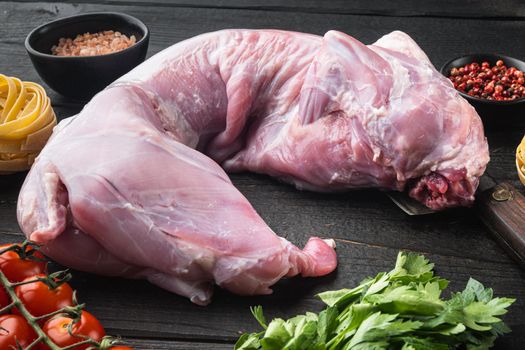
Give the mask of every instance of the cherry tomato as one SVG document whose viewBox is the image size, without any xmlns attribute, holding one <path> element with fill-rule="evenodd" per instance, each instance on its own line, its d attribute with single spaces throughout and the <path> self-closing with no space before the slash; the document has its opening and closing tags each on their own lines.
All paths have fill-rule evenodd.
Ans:
<svg viewBox="0 0 525 350">
<path fill-rule="evenodd" d="M 79 337 L 75 337 L 75 335 L 86 336 L 91 338 L 96 341 L 100 341 L 105 336 L 105 332 L 101 324 L 93 315 L 86 311 L 82 311 L 81 320 L 72 326 L 72 335 L 68 333 L 68 327 L 73 321 L 71 318 L 65 315 L 49 319 L 43 326 L 43 330 L 50 339 L 59 347 L 65 347 L 82 341 L 85 339 Z M 92 345 L 89 344 L 85 344 L 72 348 L 78 350 L 86 349 Z M 46 344 L 39 344 L 39 350 L 49 350 Z"/>
<path fill-rule="evenodd" d="M 0 255 L 0 268 L 2 271 L 11 282 L 19 282 L 23 280 L 27 277 L 46 272 L 46 261 L 36 261 L 28 259 L 21 259 L 17 253 L 13 251 L 7 251 Z M 39 252 L 36 252 L 32 255 L 43 260 L 44 256 Z M 0 250 L 4 249 L 12 245 L 8 244 L 6 245 L 1 245 Z M 32 248 L 28 246 L 25 251 L 27 251 Z"/>
<path fill-rule="evenodd" d="M 20 285 L 15 288 L 15 292 L 27 309 L 33 316 L 38 317 L 58 310 L 64 307 L 73 305 L 73 291 L 68 283 L 64 283 L 54 289 L 50 289 L 44 282 L 36 282 Z M 28 277 L 24 281 L 34 280 L 38 277 L 47 277 L 40 273 L 39 275 Z"/>
<path fill-rule="evenodd" d="M 2 315 L 0 318 L 0 349 L 6 349 L 17 348 L 17 341 L 24 349 L 38 337 L 34 331 L 23 317 L 16 315 Z"/>
<path fill-rule="evenodd" d="M 0 308 L 6 307 L 10 302 L 10 298 L 4 287 L 0 286 Z"/>
</svg>

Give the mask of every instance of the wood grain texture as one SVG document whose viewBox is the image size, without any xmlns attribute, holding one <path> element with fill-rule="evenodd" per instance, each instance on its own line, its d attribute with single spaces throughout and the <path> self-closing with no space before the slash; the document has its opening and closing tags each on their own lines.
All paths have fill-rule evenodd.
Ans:
<svg viewBox="0 0 525 350">
<path fill-rule="evenodd" d="M 241 332 L 257 330 L 257 324 L 250 315 L 249 306 L 262 304 L 270 317 L 287 317 L 310 310 L 319 310 L 323 305 L 313 297 L 319 291 L 353 286 L 365 277 L 392 268 L 398 250 L 402 249 L 426 253 L 442 276 L 452 281 L 451 290 L 461 289 L 470 275 L 493 288 L 496 294 L 519 298 L 505 318 L 515 331 L 499 341 L 498 349 L 519 350 L 525 342 L 525 275 L 497 244 L 471 209 L 459 209 L 423 217 L 408 217 L 398 209 L 379 191 L 367 190 L 331 195 L 302 192 L 263 176 L 251 174 L 232 175 L 235 184 L 276 232 L 297 244 L 304 244 L 310 235 L 336 238 L 340 267 L 336 272 L 323 278 L 313 279 L 296 278 L 279 282 L 272 296 L 243 298 L 218 290 L 213 303 L 205 308 L 193 305 L 185 299 L 159 289 L 145 282 L 100 277 L 76 271 L 73 283 L 81 299 L 108 329 L 109 333 L 129 338 L 138 349 L 228 349 Z M 330 29 L 342 30 L 366 42 L 372 42 L 389 31 L 400 29 L 411 34 L 438 67 L 451 57 L 468 52 L 496 51 L 523 58 L 525 54 L 525 41 L 512 39 L 525 30 L 525 22 L 516 17 L 523 15 L 523 5 L 518 6 L 517 1 L 487 1 L 487 11 L 474 8 L 471 16 L 484 17 L 493 12 L 495 17 L 515 17 L 510 20 L 436 18 L 435 2 L 431 1 L 426 14 L 412 2 L 406 2 L 411 7 L 394 9 L 395 2 L 377 1 L 334 2 L 258 0 L 247 2 L 236 0 L 155 1 L 154 5 L 145 1 L 92 0 L 86 2 L 20 3 L 0 1 L 0 72 L 39 82 L 23 47 L 23 41 L 28 32 L 36 26 L 59 17 L 90 11 L 122 11 L 141 18 L 151 29 L 150 56 L 171 44 L 201 33 L 226 28 L 277 28 L 322 34 Z M 517 128 L 512 130 L 487 132 L 491 150 L 491 161 L 488 172 L 500 181 L 507 180 L 518 186 L 514 162 L 514 149 L 523 136 L 523 129 Z M 25 174 L 0 176 L 0 243 L 22 240 L 16 220 L 16 199 Z M 78 113 L 82 105 L 49 92 L 59 119 Z M 458 4 L 456 16 L 467 16 L 467 12 Z M 385 11 L 386 16 L 369 16 L 379 11 Z M 441 10 L 447 13 L 449 1 L 445 1 Z M 483 40 L 471 40 L 474 35 Z M 516 8 L 516 15 L 508 14 Z"/>
<path fill-rule="evenodd" d="M 23 48 L 23 42 L 27 34 L 36 26 L 57 18 L 89 11 L 123 11 L 144 20 L 151 30 L 151 40 L 149 56 L 172 44 L 201 33 L 227 28 L 275 28 L 315 33 L 321 35 L 331 29 L 341 30 L 352 35 L 366 43 L 371 43 L 386 33 L 398 29 L 409 33 L 422 47 L 437 67 L 452 57 L 470 52 L 499 52 L 518 57 L 525 57 L 525 40 L 513 40 L 509 45 L 502 37 L 512 37 L 525 31 L 525 21 L 517 20 L 502 21 L 494 20 L 435 18 L 411 18 L 331 14 L 301 13 L 277 11 L 255 11 L 236 9 L 191 8 L 119 5 L 108 5 L 77 3 L 23 3 L 1 2 L 0 20 L 7 25 L 0 26 L 0 44 L 2 48 L 0 55 L 0 71 L 32 80 L 39 80 Z M 52 94 L 54 101 L 60 103 L 65 102 Z M 473 33 L 483 40 L 472 40 Z"/>
<path fill-rule="evenodd" d="M 398 250 L 384 247 L 375 247 L 337 239 L 340 266 L 334 274 L 321 278 L 295 278 L 282 281 L 275 286 L 273 295 L 262 297 L 239 297 L 222 290 L 217 290 L 213 303 L 206 307 L 201 307 L 191 304 L 188 300 L 155 287 L 144 281 L 128 280 L 102 277 L 75 271 L 72 286 L 78 290 L 79 301 L 87 303 L 88 309 L 101 319 L 110 334 L 126 337 L 140 337 L 170 339 L 184 339 L 233 342 L 241 332 L 258 330 L 258 325 L 249 312 L 249 306 L 261 304 L 269 317 L 289 317 L 307 310 L 319 311 L 323 305 L 313 296 L 317 293 L 329 289 L 335 289 L 354 286 L 366 277 L 392 268 Z M 524 307 L 523 276 L 504 264 L 431 254 L 427 256 L 436 263 L 436 269 L 441 276 L 451 280 L 450 290 L 457 290 L 463 288 L 470 275 L 485 284 L 494 287 L 496 294 L 519 298 L 505 319 L 513 328 L 515 332 L 506 340 L 512 345 L 524 340 L 525 324 L 522 311 Z M 2 236 L 2 240 L 16 241 L 16 237 L 8 237 Z M 518 347 L 511 347 L 507 349 L 521 349 Z"/>
<path fill-rule="evenodd" d="M 221 350 L 232 350 L 232 344 L 224 343 L 216 343 L 210 342 L 206 343 L 200 342 L 190 342 L 158 340 L 146 339 L 137 339 L 130 338 L 126 339 L 127 345 L 132 346 L 136 350 L 202 350 L 206 349 Z"/>
<path fill-rule="evenodd" d="M 488 229 L 493 233 L 494 237 L 507 252 L 525 269 L 525 197 L 515 187 L 508 183 L 503 182 L 484 192 L 478 197 L 477 206 L 480 213 L 480 218 Z"/>
<path fill-rule="evenodd" d="M 326 1 L 310 0 L 179 0 L 73 0 L 69 3 L 86 3 L 112 5 L 116 4 L 137 6 L 211 8 L 228 10 L 235 9 L 242 9 L 272 11 L 298 12 L 332 14 L 351 14 L 406 17 L 440 17 L 463 18 L 525 18 L 525 4 L 519 0 L 473 0 L 467 1 L 445 0 L 429 0 L 425 1 L 415 0 L 394 1 L 388 0 L 332 0 Z M 26 2 L 34 2 L 34 0 L 22 0 Z M 47 1 L 50 2 L 60 2 L 60 0 Z"/>
<path fill-rule="evenodd" d="M 110 333 L 125 336 L 174 339 L 185 339 L 233 342 L 240 332 L 257 330 L 257 324 L 252 319 L 248 309 L 250 305 L 262 304 L 271 317 L 287 317 L 308 310 L 319 310 L 321 304 L 314 299 L 315 292 L 353 286 L 365 277 L 391 268 L 398 250 L 403 249 L 424 252 L 435 262 L 439 273 L 452 281 L 451 289 L 461 289 L 470 275 L 488 285 L 494 286 L 496 294 L 517 297 L 518 301 L 506 319 L 517 332 L 506 338 L 508 350 L 525 340 L 520 336 L 525 333 L 524 305 L 525 297 L 525 274 L 517 268 L 488 236 L 469 211 L 450 212 L 415 220 L 403 215 L 377 191 L 362 191 L 350 193 L 350 198 L 301 192 L 262 176 L 250 175 L 235 175 L 233 179 L 238 188 L 244 193 L 272 228 L 294 242 L 302 242 L 317 230 L 324 230 L 323 236 L 336 238 L 340 266 L 336 273 L 323 278 L 313 279 L 292 279 L 283 281 L 276 286 L 274 295 L 267 297 L 241 298 L 219 290 L 213 303 L 205 308 L 193 305 L 185 299 L 159 289 L 145 282 L 107 278 L 76 272 L 73 284 L 78 291 L 80 300 L 88 304 L 90 310 L 100 318 Z M 19 241 L 22 237 L 12 234 L 0 236 L 1 243 Z M 11 229 L 13 224 L 5 228 L 3 223 L 0 231 Z M 11 210 L 14 214 L 14 201 Z M 14 216 L 9 221 L 14 222 Z"/>
</svg>

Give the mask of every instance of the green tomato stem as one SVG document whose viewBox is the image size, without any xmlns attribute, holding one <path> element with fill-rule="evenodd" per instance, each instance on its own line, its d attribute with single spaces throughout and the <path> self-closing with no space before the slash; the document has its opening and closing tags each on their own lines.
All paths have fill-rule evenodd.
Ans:
<svg viewBox="0 0 525 350">
<path fill-rule="evenodd" d="M 0 281 L 9 295 L 12 301 L 13 306 L 15 306 L 31 327 L 36 333 L 38 338 L 52 350 L 61 350 L 61 348 L 59 347 L 50 340 L 39 325 L 37 321 L 29 312 L 16 294 L 14 289 L 15 285 L 8 280 L 4 273 L 0 270 Z"/>
<path fill-rule="evenodd" d="M 45 283 L 48 280 L 49 276 L 45 278 L 37 278 L 32 280 L 21 282 L 10 282 L 3 272 L 0 269 L 0 282 L 8 294 L 12 301 L 10 304 L 0 310 L 0 315 L 4 314 L 14 307 L 16 307 L 20 313 L 25 319 L 37 335 L 36 339 L 23 350 L 31 350 L 38 344 L 42 342 L 52 350 L 66 350 L 73 349 L 79 345 L 92 344 L 94 349 L 100 349 L 102 344 L 90 338 L 86 338 L 82 336 L 77 336 L 84 340 L 74 344 L 62 348 L 58 346 L 48 337 L 37 322 L 45 318 L 54 316 L 61 313 L 69 315 L 72 313 L 81 313 L 84 306 L 84 304 L 77 305 L 73 307 L 66 307 L 51 313 L 38 317 L 34 317 L 27 309 L 15 292 L 15 287 L 22 285 L 40 281 Z M 0 254 L 10 250 L 14 250 L 14 245 L 0 250 Z M 62 273 L 68 280 L 70 275 L 67 271 L 62 272 L 54 274 L 60 276 Z M 31 244 L 26 241 L 21 245 L 22 249 Z M 61 283 L 65 283 L 64 279 Z"/>
<path fill-rule="evenodd" d="M 42 339 L 40 336 L 38 337 L 29 345 L 24 349 L 26 350 L 30 350 L 37 346 L 37 344 L 39 344 Z"/>
<path fill-rule="evenodd" d="M 11 309 L 13 308 L 14 304 L 12 301 L 11 303 L 1 309 L 0 310 L 0 315 L 1 315 L 7 312 Z"/>
</svg>

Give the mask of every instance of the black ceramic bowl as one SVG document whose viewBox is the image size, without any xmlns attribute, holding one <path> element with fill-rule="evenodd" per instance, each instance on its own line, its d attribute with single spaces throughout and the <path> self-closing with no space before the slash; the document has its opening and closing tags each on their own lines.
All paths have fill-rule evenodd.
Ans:
<svg viewBox="0 0 525 350">
<path fill-rule="evenodd" d="M 518 99 L 511 101 L 497 101 L 474 97 L 460 91 L 458 91 L 476 110 L 482 119 L 485 126 L 495 127 L 500 126 L 525 125 L 525 98 Z M 490 62 L 491 66 L 496 65 L 496 61 L 501 59 L 507 67 L 515 67 L 520 70 L 525 72 L 525 62 L 508 56 L 496 54 L 471 54 L 452 59 L 443 65 L 441 69 L 441 73 L 448 77 L 452 68 L 457 68 L 476 61 L 480 64 L 484 61 Z"/>
<path fill-rule="evenodd" d="M 112 82 L 145 60 L 149 39 L 149 31 L 146 25 L 138 19 L 123 13 L 102 12 L 100 13 L 88 13 L 59 19 L 43 25 L 33 30 L 27 37 L 25 41 L 25 47 L 35 68 L 42 79 L 54 90 L 67 97 L 84 100 L 88 99 Z M 105 30 L 111 30 L 118 31 L 128 36 L 135 35 L 137 42 L 133 46 L 118 52 L 105 55 L 81 57 L 64 57 L 51 55 L 51 47 L 57 44 L 60 38 L 75 38 L 77 34 L 101 32 Z"/>
</svg>

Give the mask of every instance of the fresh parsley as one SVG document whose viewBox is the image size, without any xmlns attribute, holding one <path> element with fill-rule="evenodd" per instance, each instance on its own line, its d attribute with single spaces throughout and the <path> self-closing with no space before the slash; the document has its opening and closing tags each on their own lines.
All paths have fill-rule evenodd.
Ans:
<svg viewBox="0 0 525 350">
<path fill-rule="evenodd" d="M 374 278 L 368 278 L 355 288 L 323 292 L 317 296 L 328 306 L 318 314 L 309 312 L 286 320 L 277 318 L 268 323 L 260 305 L 251 309 L 252 313 L 263 329 L 260 333 L 243 334 L 236 343 L 234 350 L 436 350 L 446 350 L 462 348 L 469 350 L 482 350 L 491 348 L 497 336 L 511 332 L 499 317 L 507 312 L 508 307 L 516 300 L 509 298 L 494 298 L 492 289 L 486 288 L 479 282 L 471 278 L 462 292 L 452 294 L 450 299 L 441 298 L 442 291 L 448 286 L 448 281 L 434 275 L 433 266 L 424 256 L 412 253 L 399 252 L 394 270 L 387 273 L 381 272 Z"/>
</svg>

